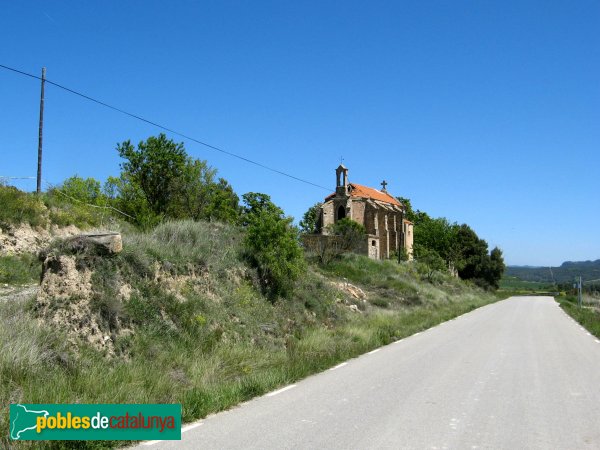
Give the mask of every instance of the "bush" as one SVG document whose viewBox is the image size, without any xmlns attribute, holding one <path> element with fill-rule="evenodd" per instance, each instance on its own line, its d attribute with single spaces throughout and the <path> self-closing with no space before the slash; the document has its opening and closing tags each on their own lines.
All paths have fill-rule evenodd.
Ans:
<svg viewBox="0 0 600 450">
<path fill-rule="evenodd" d="M 17 225 L 21 223 L 27 223 L 33 226 L 44 226 L 47 222 L 46 208 L 41 200 L 36 194 L 23 192 L 12 186 L 4 186 L 0 184 L 0 225 Z"/>
<path fill-rule="evenodd" d="M 299 244 L 298 230 L 292 225 L 292 219 L 283 215 L 283 211 L 271 202 L 269 196 L 264 194 L 248 193 L 243 196 L 246 206 L 245 210 L 244 221 L 247 225 L 246 234 L 244 243 L 247 257 L 251 265 L 257 268 L 263 290 L 272 298 L 291 294 L 295 282 L 306 269 L 303 251 Z"/>
<path fill-rule="evenodd" d="M 352 251 L 361 241 L 365 239 L 366 231 L 365 227 L 352 219 L 344 218 L 336 222 L 331 229 L 332 233 L 333 234 L 341 237 L 343 249 L 345 251 Z"/>
</svg>

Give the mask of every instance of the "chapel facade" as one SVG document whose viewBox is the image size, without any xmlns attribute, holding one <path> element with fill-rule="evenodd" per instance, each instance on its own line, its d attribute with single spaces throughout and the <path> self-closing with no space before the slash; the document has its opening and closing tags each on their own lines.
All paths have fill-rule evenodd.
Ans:
<svg viewBox="0 0 600 450">
<path fill-rule="evenodd" d="M 357 253 L 364 254 L 373 259 L 387 259 L 404 247 L 410 261 L 413 257 L 413 224 L 405 218 L 405 208 L 397 199 L 388 193 L 386 181 L 382 181 L 382 189 L 380 190 L 349 182 L 348 177 L 348 168 L 341 164 L 336 170 L 336 192 L 326 197 L 321 209 L 317 228 L 322 235 L 329 235 L 331 226 L 339 220 L 347 217 L 363 225 L 366 230 L 365 240 L 355 249 Z"/>
</svg>

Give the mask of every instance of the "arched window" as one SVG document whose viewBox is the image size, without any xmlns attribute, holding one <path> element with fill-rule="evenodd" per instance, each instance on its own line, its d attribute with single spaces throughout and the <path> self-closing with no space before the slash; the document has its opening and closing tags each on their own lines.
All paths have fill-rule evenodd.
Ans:
<svg viewBox="0 0 600 450">
<path fill-rule="evenodd" d="M 338 208 L 337 213 L 337 218 L 338 220 L 342 219 L 346 217 L 346 210 L 344 206 L 342 205 L 341 204 Z"/>
<path fill-rule="evenodd" d="M 372 246 L 376 246 L 376 241 L 374 240 L 373 239 L 371 244 Z"/>
</svg>

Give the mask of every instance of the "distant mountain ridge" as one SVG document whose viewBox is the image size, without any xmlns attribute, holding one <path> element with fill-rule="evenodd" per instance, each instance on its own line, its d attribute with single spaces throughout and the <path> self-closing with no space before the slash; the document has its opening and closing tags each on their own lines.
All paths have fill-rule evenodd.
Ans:
<svg viewBox="0 0 600 450">
<path fill-rule="evenodd" d="M 600 259 L 593 261 L 566 261 L 557 267 L 510 266 L 506 267 L 505 276 L 513 276 L 525 281 L 545 282 L 552 283 L 553 281 L 560 283 L 571 282 L 577 277 L 581 276 L 584 280 L 600 279 Z"/>
</svg>

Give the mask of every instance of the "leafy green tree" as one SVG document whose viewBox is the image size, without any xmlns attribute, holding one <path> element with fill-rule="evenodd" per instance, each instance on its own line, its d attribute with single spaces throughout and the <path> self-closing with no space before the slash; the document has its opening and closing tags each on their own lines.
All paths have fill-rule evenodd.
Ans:
<svg viewBox="0 0 600 450">
<path fill-rule="evenodd" d="M 439 266 L 438 256 L 444 263 L 444 268 L 451 266 L 456 269 L 460 278 L 469 280 L 486 289 L 497 289 L 504 270 L 504 263 L 501 251 L 496 248 L 489 254 L 487 241 L 482 239 L 466 224 L 459 225 L 455 223 L 451 223 L 445 218 L 432 218 L 426 213 L 418 210 L 414 212 L 410 206 L 411 220 L 414 224 L 414 251 L 416 259 L 421 262 L 425 261 L 428 265 Z M 410 205 L 410 202 L 405 199 L 399 198 L 401 202 Z"/>
<path fill-rule="evenodd" d="M 190 218 L 194 220 L 214 220 L 231 223 L 235 223 L 239 220 L 240 212 L 239 199 L 227 181 L 221 178 L 215 183 L 216 170 L 209 167 L 205 161 L 195 160 L 189 157 L 180 176 L 174 180 L 173 185 L 174 199 L 167 212 L 170 217 L 177 218 Z"/>
<path fill-rule="evenodd" d="M 279 296 L 288 297 L 293 290 L 295 282 L 306 269 L 303 251 L 299 244 L 299 230 L 292 225 L 292 218 L 286 217 L 281 209 L 272 203 L 268 195 L 257 193 L 248 193 L 243 195 L 244 207 L 243 222 L 246 229 L 244 243 L 248 260 L 257 269 L 262 287 L 267 294 L 273 299 Z"/>
<path fill-rule="evenodd" d="M 103 193 L 101 183 L 97 180 L 93 178 L 83 178 L 76 175 L 65 180 L 57 189 L 61 191 L 69 197 L 74 198 L 82 202 L 94 205 L 104 205 L 107 199 Z M 54 189 L 51 189 L 50 192 L 51 194 Z M 57 195 L 61 195 L 59 192 Z"/>
<path fill-rule="evenodd" d="M 241 209 L 239 202 L 239 198 L 229 183 L 224 178 L 219 178 L 217 183 L 212 184 L 211 197 L 210 201 L 205 210 L 204 217 L 210 220 L 213 220 L 230 223 L 238 223 L 240 219 Z"/>
<path fill-rule="evenodd" d="M 162 220 L 162 216 L 155 213 L 150 206 L 142 189 L 137 183 L 131 181 L 127 173 L 122 173 L 120 177 L 109 177 L 104 187 L 104 192 L 107 195 L 112 206 L 126 214 L 135 224 L 143 229 L 148 229 L 158 224 Z"/>
<path fill-rule="evenodd" d="M 445 260 L 434 250 L 422 249 L 420 256 L 417 260 L 419 264 L 418 271 L 423 275 L 424 275 L 429 282 L 433 282 L 436 272 L 445 272 L 447 268 Z"/>
<path fill-rule="evenodd" d="M 486 280 L 490 286 L 494 289 L 498 289 L 500 282 L 505 270 L 505 265 L 501 250 L 497 246 L 490 253 L 490 266 L 486 275 Z"/>
<path fill-rule="evenodd" d="M 184 176 L 185 166 L 189 161 L 183 143 L 176 143 L 161 133 L 158 137 L 151 136 L 145 142 L 141 140 L 136 149 L 129 140 L 117 145 L 118 155 L 126 161 L 121 164 L 122 172 L 126 175 L 122 181 L 131 183 L 139 187 L 151 211 L 158 216 L 166 216 L 174 196 L 180 192 L 176 187 L 176 182 Z"/>
<path fill-rule="evenodd" d="M 318 228 L 321 209 L 322 203 L 318 202 L 312 206 L 304 213 L 303 218 L 299 223 L 302 233 L 315 233 L 320 232 Z"/>
<path fill-rule="evenodd" d="M 273 203 L 269 195 L 261 193 L 249 192 L 242 196 L 244 205 L 242 218 L 244 226 L 255 220 L 257 216 L 265 212 L 283 219 L 284 218 L 284 214 L 283 210 Z"/>
<path fill-rule="evenodd" d="M 426 212 L 417 211 L 414 214 L 414 251 L 416 259 L 432 251 L 434 251 L 444 260 L 449 264 L 455 265 L 460 265 L 460 253 L 457 247 L 457 241 L 458 225 L 449 223 L 445 218 L 432 219 Z"/>
<path fill-rule="evenodd" d="M 150 137 L 138 144 L 137 149 L 128 141 L 118 144 L 117 149 L 121 157 L 125 159 L 121 166 L 122 172 L 120 178 L 110 178 L 104 189 L 116 207 L 134 217 L 138 225 L 145 227 L 153 226 L 165 218 L 203 220 L 214 220 L 235 223 L 239 221 L 241 211 L 238 197 L 226 180 L 221 178 L 215 181 L 216 173 L 206 162 L 189 157 L 182 143 L 176 143 L 162 134 L 157 137 Z"/>
<path fill-rule="evenodd" d="M 414 210 L 413 209 L 410 199 L 402 197 L 396 197 L 399 202 L 404 205 L 405 209 L 405 218 L 414 223 L 416 218 L 416 214 Z"/>
</svg>

